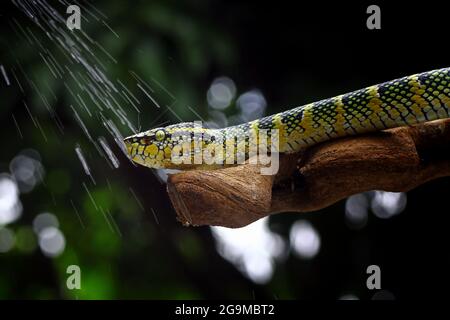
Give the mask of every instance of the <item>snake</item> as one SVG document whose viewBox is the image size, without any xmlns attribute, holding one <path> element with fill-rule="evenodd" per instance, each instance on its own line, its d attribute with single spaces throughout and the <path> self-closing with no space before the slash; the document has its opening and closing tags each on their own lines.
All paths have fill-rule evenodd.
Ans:
<svg viewBox="0 0 450 320">
<path fill-rule="evenodd" d="M 246 161 L 251 157 L 252 144 L 263 143 L 265 147 L 273 146 L 269 141 L 273 132 L 277 132 L 277 146 L 274 150 L 279 153 L 292 153 L 299 152 L 319 143 L 333 139 L 379 131 L 392 128 L 411 125 L 450 117 L 450 68 L 443 68 L 404 77 L 326 99 L 304 105 L 282 112 L 245 123 L 224 128 L 207 128 L 194 122 L 184 122 L 156 128 L 135 134 L 124 139 L 127 154 L 133 162 L 146 167 L 158 169 L 213 169 L 220 168 L 239 159 Z M 215 162 L 207 161 L 198 162 L 192 161 L 195 157 L 205 151 L 222 156 L 222 161 Z M 190 161 L 173 161 L 174 154 L 186 156 Z M 268 133 L 262 138 L 258 135 L 262 132 Z M 249 137 L 260 137 L 255 140 Z"/>
</svg>

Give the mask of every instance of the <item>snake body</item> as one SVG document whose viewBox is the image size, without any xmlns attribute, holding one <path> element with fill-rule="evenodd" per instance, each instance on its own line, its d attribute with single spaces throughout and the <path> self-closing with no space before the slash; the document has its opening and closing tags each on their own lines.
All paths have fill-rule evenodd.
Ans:
<svg viewBox="0 0 450 320">
<path fill-rule="evenodd" d="M 351 135 L 360 134 L 450 117 L 450 68 L 444 68 L 401 78 L 302 106 L 250 122 L 221 129 L 211 129 L 199 127 L 193 123 L 181 123 L 161 128 L 152 129 L 129 137 L 124 140 L 130 158 L 136 163 L 153 168 L 175 168 L 179 169 L 195 167 L 208 168 L 216 168 L 217 164 L 186 165 L 175 164 L 171 157 L 176 147 L 187 143 L 178 136 L 187 136 L 194 139 L 187 144 L 192 147 L 198 141 L 197 148 L 191 148 L 191 159 L 199 152 L 216 148 L 223 149 L 225 159 L 241 157 L 245 159 L 249 158 L 250 141 L 248 137 L 261 131 L 275 129 L 279 134 L 278 152 L 283 153 L 296 152 L 323 141 Z"/>
</svg>

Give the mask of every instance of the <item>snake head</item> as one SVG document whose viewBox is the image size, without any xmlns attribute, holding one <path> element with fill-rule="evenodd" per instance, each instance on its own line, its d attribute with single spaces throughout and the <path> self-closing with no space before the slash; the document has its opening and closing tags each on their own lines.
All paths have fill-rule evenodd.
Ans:
<svg viewBox="0 0 450 320">
<path fill-rule="evenodd" d="M 170 139 L 170 135 L 165 128 L 156 128 L 130 136 L 124 139 L 124 141 L 128 155 L 133 162 L 151 168 L 171 168 L 171 151 L 173 146 Z"/>
<path fill-rule="evenodd" d="M 127 152 L 131 160 L 136 163 L 150 168 L 185 169 L 191 169 L 201 167 L 203 163 L 196 163 L 196 154 L 205 148 L 213 144 L 218 133 L 216 130 L 203 128 L 195 123 L 190 122 L 186 123 L 181 123 L 161 128 L 157 128 L 133 135 L 124 139 Z M 178 159 L 184 155 L 189 160 L 185 163 L 176 162 L 172 156 L 178 156 Z M 199 146 L 198 150 L 195 146 Z"/>
</svg>

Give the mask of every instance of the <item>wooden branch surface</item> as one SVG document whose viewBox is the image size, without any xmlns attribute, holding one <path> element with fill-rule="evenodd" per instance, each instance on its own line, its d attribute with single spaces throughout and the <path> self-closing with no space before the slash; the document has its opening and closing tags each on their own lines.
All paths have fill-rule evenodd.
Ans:
<svg viewBox="0 0 450 320">
<path fill-rule="evenodd" d="M 396 128 L 367 135 L 350 137 L 329 141 L 312 147 L 301 153 L 280 156 L 280 170 L 276 176 L 262 176 L 258 166 L 248 164 L 216 170 L 206 171 L 200 170 L 186 171 L 169 176 L 167 187 L 170 198 L 177 213 L 178 218 L 184 225 L 215 225 L 235 228 L 244 226 L 270 214 L 285 212 L 307 212 L 319 210 L 353 194 L 370 190 L 381 190 L 397 192 L 405 192 L 430 180 L 445 176 L 450 176 L 450 119 L 444 119 L 409 127 Z"/>
</svg>

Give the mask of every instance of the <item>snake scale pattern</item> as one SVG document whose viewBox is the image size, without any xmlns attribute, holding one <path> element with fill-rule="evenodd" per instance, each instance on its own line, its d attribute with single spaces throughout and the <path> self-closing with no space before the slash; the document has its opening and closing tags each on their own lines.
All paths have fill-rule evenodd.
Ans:
<svg viewBox="0 0 450 320">
<path fill-rule="evenodd" d="M 249 136 L 263 130 L 277 129 L 279 134 L 278 152 L 283 153 L 296 152 L 318 143 L 331 139 L 420 123 L 450 117 L 450 68 L 444 68 L 401 78 L 302 106 L 270 116 L 235 126 L 219 129 L 211 129 L 200 127 L 192 123 L 181 123 L 161 128 L 152 129 L 129 137 L 124 140 L 130 159 L 137 163 L 152 168 L 214 168 L 218 166 L 205 164 L 193 166 L 174 164 L 171 157 L 176 146 L 185 143 L 179 138 L 179 134 L 191 137 L 194 141 L 200 137 L 200 148 L 192 148 L 191 157 L 203 150 L 211 150 L 218 147 L 223 149 L 227 159 L 241 156 L 247 159 L 249 155 Z"/>
</svg>

